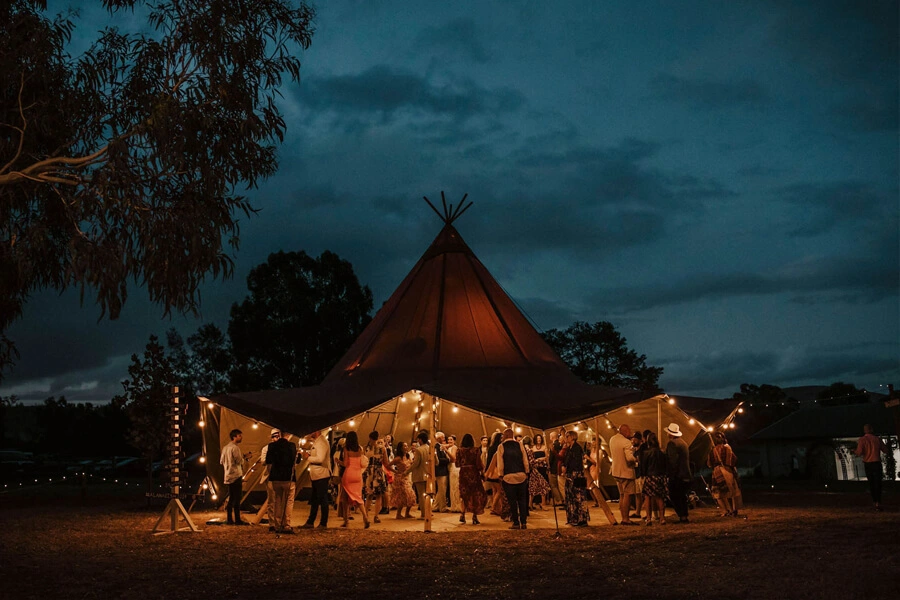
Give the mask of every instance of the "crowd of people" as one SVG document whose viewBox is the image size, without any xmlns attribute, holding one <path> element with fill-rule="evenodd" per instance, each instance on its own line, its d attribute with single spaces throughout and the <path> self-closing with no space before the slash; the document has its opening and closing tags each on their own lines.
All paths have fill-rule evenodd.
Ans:
<svg viewBox="0 0 900 600">
<path fill-rule="evenodd" d="M 678 424 L 672 423 L 662 431 L 666 438 L 665 448 L 654 431 L 633 432 L 628 424 L 621 424 L 605 450 L 597 443 L 579 440 L 579 432 L 562 428 L 545 435 L 517 436 L 510 428 L 476 439 L 468 432 L 457 442 L 457 436 L 421 430 L 410 444 L 372 430 L 364 445 L 352 430 L 330 444 L 321 432 L 314 432 L 300 449 L 277 429 L 271 431 L 272 442 L 263 449 L 260 460 L 267 468 L 269 530 L 289 534 L 296 486 L 296 464 L 307 459 L 311 485 L 310 512 L 303 528 L 327 528 L 330 510 L 336 508 L 343 527 L 348 527 L 355 514 L 361 517 L 364 529 L 381 522 L 380 517 L 394 511 L 394 519 L 424 519 L 428 502 L 433 512 L 459 512 L 459 522 L 479 525 L 485 512 L 509 523 L 510 529 L 527 529 L 530 512 L 564 506 L 567 526 L 586 527 L 590 520 L 589 503 L 602 508 L 612 525 L 666 524 L 666 500 L 672 505 L 678 523 L 688 523 L 688 495 L 693 477 L 688 448 Z M 707 464 L 712 470 L 710 488 L 724 516 L 738 516 L 742 503 L 736 456 L 722 433 L 716 432 Z M 228 501 L 228 523 L 241 524 L 238 501 L 243 464 L 249 457 L 238 450 L 242 432 L 234 430 L 221 458 L 232 499 Z M 603 460 L 610 461 L 610 473 L 618 487 L 620 520 L 614 518 L 599 482 Z M 434 459 L 434 493 L 428 494 L 429 462 Z"/>
</svg>

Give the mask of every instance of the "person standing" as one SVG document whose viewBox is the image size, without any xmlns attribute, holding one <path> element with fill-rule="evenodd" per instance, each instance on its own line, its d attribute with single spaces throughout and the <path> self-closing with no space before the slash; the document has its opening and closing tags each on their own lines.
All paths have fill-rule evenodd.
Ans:
<svg viewBox="0 0 900 600">
<path fill-rule="evenodd" d="M 435 435 L 435 473 L 436 487 L 433 508 L 434 512 L 449 512 L 448 501 L 449 465 L 450 461 L 447 452 L 444 433 L 439 431 Z"/>
<path fill-rule="evenodd" d="M 611 463 L 610 473 L 616 481 L 619 493 L 619 505 L 622 525 L 637 525 L 630 518 L 631 499 L 635 492 L 635 458 L 633 453 L 632 432 L 628 424 L 622 424 L 618 429 L 618 433 L 612 437 L 609 442 Z"/>
<path fill-rule="evenodd" d="M 259 461 L 264 465 L 264 470 L 263 474 L 260 478 L 259 483 L 265 485 L 267 494 L 266 507 L 266 515 L 269 531 L 275 531 L 275 495 L 274 488 L 269 478 L 270 476 L 271 467 L 267 462 L 268 444 L 261 449 Z M 280 436 L 279 430 L 273 429 L 270 434 L 271 441 L 276 441 Z"/>
<path fill-rule="evenodd" d="M 368 465 L 367 459 L 358 441 L 358 435 L 356 431 L 349 431 L 345 437 L 345 441 L 342 462 L 344 468 L 341 480 L 341 492 L 343 499 L 342 509 L 343 523 L 340 527 L 347 527 L 349 523 L 350 511 L 352 507 L 359 506 L 364 520 L 364 528 L 369 529 L 370 523 L 362 491 L 363 480 L 362 472 Z"/>
<path fill-rule="evenodd" d="M 321 508 L 320 528 L 327 528 L 330 501 L 328 491 L 330 479 L 332 475 L 330 450 L 327 440 L 318 430 L 310 434 L 313 441 L 312 449 L 304 455 L 309 461 L 308 469 L 312 486 L 312 495 L 310 501 L 310 511 L 307 521 L 301 528 L 309 529 L 314 527 L 317 514 Z"/>
<path fill-rule="evenodd" d="M 228 524 L 239 525 L 248 525 L 249 523 L 240 519 L 240 509 L 245 461 L 251 456 L 252 452 L 242 455 L 239 446 L 242 442 L 242 430 L 235 429 L 230 432 L 230 442 L 221 450 L 220 461 L 224 469 L 224 483 L 229 491 L 226 509 Z"/>
<path fill-rule="evenodd" d="M 555 506 L 564 506 L 564 494 L 561 490 L 564 486 L 559 477 L 560 453 L 562 446 L 558 433 L 554 431 L 549 434 L 549 444 L 547 448 L 548 472 L 548 479 L 551 489 L 552 500 Z"/>
<path fill-rule="evenodd" d="M 379 439 L 379 431 L 373 431 L 369 433 L 367 445 L 363 451 L 369 462 L 364 472 L 364 496 L 367 506 L 367 510 L 374 509 L 373 523 L 380 523 L 379 515 L 382 511 L 387 491 L 387 480 L 384 467 L 390 464 L 388 460 L 384 440 Z"/>
<path fill-rule="evenodd" d="M 502 487 L 497 466 L 496 454 L 499 447 L 503 440 L 503 433 L 496 431 L 492 434 L 488 450 L 488 460 L 485 472 L 485 478 L 490 483 L 491 491 L 491 514 L 499 516 L 505 521 L 509 519 L 509 506 L 508 501 Z"/>
<path fill-rule="evenodd" d="M 291 524 L 294 500 L 296 492 L 296 483 L 294 467 L 297 455 L 297 446 L 292 442 L 280 431 L 276 429 L 272 431 L 272 438 L 278 438 L 267 446 L 266 464 L 270 466 L 269 480 L 274 492 L 274 509 L 275 529 L 276 533 L 294 533 Z"/>
<path fill-rule="evenodd" d="M 679 519 L 678 523 L 689 523 L 687 496 L 692 478 L 689 456 L 689 447 L 682 438 L 682 433 L 678 424 L 671 422 L 665 430 L 668 437 L 668 441 L 666 449 L 668 474 L 669 493 L 672 504 Z"/>
<path fill-rule="evenodd" d="M 876 512 L 881 510 L 882 484 L 883 472 L 880 453 L 888 453 L 888 448 L 881 438 L 874 435 L 873 428 L 870 424 L 864 424 L 864 436 L 859 438 L 855 454 L 863 458 L 865 473 Z"/>
<path fill-rule="evenodd" d="M 488 455 L 489 441 L 490 441 L 487 435 L 483 435 L 480 441 L 481 445 L 480 449 L 482 465 L 483 465 L 482 480 L 482 485 L 484 490 L 485 508 L 489 500 L 489 493 L 491 489 L 491 484 L 484 475 L 484 471 L 488 468 L 489 462 Z"/>
<path fill-rule="evenodd" d="M 515 440 L 513 430 L 508 427 L 503 433 L 503 441 L 497 450 L 497 467 L 502 483 L 502 487 L 509 502 L 512 522 L 511 529 L 526 529 L 528 513 L 528 480 L 529 466 L 525 449 L 521 441 Z"/>
<path fill-rule="evenodd" d="M 459 468 L 456 464 L 456 460 L 459 447 L 457 444 L 457 439 L 455 435 L 449 435 L 447 438 L 447 445 L 445 449 L 449 460 L 449 484 L 450 512 L 462 512 L 459 484 Z"/>
<path fill-rule="evenodd" d="M 712 493 L 722 511 L 721 516 L 738 516 L 738 511 L 742 506 L 742 496 L 738 481 L 737 464 L 737 459 L 723 432 L 718 431 L 713 434 L 714 446 L 708 455 L 707 466 L 712 467 Z"/>
<path fill-rule="evenodd" d="M 577 443 L 578 433 L 574 431 L 567 431 L 564 436 L 566 444 L 562 463 L 559 468 L 559 477 L 565 482 L 565 497 L 567 524 L 573 526 L 587 526 L 590 519 L 589 510 L 585 503 L 585 499 L 587 491 L 587 483 L 584 474 L 584 452 L 582 446 Z"/>
<path fill-rule="evenodd" d="M 551 490 L 547 481 L 536 468 L 537 460 L 532 449 L 532 439 L 527 435 L 521 440 L 526 453 L 526 458 L 529 466 L 529 470 L 527 486 L 528 490 L 528 502 L 529 510 L 537 510 L 534 504 L 535 497 L 539 500 L 540 511 L 544 509 L 543 502 L 544 497 Z"/>
<path fill-rule="evenodd" d="M 424 519 L 425 515 L 425 504 L 428 500 L 426 494 L 426 465 L 431 451 L 429 443 L 429 434 L 428 430 L 421 430 L 417 436 L 418 445 L 415 449 L 410 467 L 410 477 L 418 499 L 420 514 L 419 519 Z"/>
<path fill-rule="evenodd" d="M 537 433 L 534 437 L 534 444 L 532 448 L 532 453 L 535 460 L 535 470 L 548 484 L 547 491 L 540 500 L 542 509 L 552 501 L 551 491 L 554 483 L 549 477 L 549 465 L 547 447 L 545 443 L 543 434 Z"/>
<path fill-rule="evenodd" d="M 668 493 L 667 478 L 667 458 L 660 448 L 658 438 L 655 433 L 651 432 L 644 437 L 645 444 L 639 462 L 639 468 L 644 481 L 643 493 L 644 497 L 644 522 L 647 526 L 652 524 L 652 513 L 655 509 L 658 516 L 658 522 L 662 525 L 666 524 L 665 513 L 665 499 Z"/>
<path fill-rule="evenodd" d="M 467 512 L 472 512 L 472 525 L 479 524 L 478 515 L 483 514 L 486 501 L 486 496 L 482 481 L 482 475 L 484 468 L 481 457 L 481 449 L 475 447 L 473 435 L 466 433 L 462 439 L 461 446 L 457 449 L 455 462 L 459 470 L 459 489 L 461 508 L 460 522 L 465 523 L 465 516 Z"/>
<path fill-rule="evenodd" d="M 393 482 L 390 493 L 390 501 L 391 507 L 396 508 L 396 519 L 411 518 L 410 511 L 412 506 L 416 505 L 416 495 L 410 480 L 410 469 L 412 461 L 408 455 L 408 445 L 401 441 L 397 445 L 394 457 L 390 464 L 394 474 Z M 405 508 L 405 516 L 403 514 Z"/>
</svg>

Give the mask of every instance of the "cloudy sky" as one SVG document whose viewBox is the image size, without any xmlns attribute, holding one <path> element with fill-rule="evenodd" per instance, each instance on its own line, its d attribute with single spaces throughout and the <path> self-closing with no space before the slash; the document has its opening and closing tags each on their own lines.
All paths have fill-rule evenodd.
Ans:
<svg viewBox="0 0 900 600">
<path fill-rule="evenodd" d="M 80 307 L 77 294 L 36 293 L 10 334 L 23 355 L 0 389 L 34 401 L 61 394 L 72 400 L 104 401 L 120 391 L 132 353 L 141 352 L 150 335 L 176 326 L 186 337 L 207 321 L 226 327 L 230 305 L 246 296 L 245 274 L 276 250 L 333 251 L 353 263 L 360 281 L 373 289 L 376 308 L 390 295 L 442 226 L 421 198 L 446 195 L 455 203 L 466 192 L 475 205 L 455 224 L 472 249 L 541 330 L 567 326 L 576 320 L 611 321 L 650 365 L 665 367 L 660 383 L 671 393 L 729 397 L 744 382 L 784 386 L 847 381 L 876 392 L 886 383 L 900 384 L 900 235 L 898 196 L 898 13 L 894 0 L 678 2 L 405 2 L 336 0 L 319 5 L 313 46 L 303 55 L 302 82 L 283 88 L 289 135 L 280 150 L 280 171 L 253 195 L 261 215 L 244 223 L 235 279 L 205 286 L 202 319 L 166 318 L 135 289 L 118 322 L 102 321 L 90 298 Z"/>
</svg>

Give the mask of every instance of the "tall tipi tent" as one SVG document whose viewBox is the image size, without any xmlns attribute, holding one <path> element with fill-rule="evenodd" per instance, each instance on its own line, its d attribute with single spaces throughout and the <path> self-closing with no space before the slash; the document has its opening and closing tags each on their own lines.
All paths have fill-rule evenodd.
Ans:
<svg viewBox="0 0 900 600">
<path fill-rule="evenodd" d="M 642 399 L 641 392 L 587 385 L 574 376 L 518 309 L 461 237 L 452 223 L 465 209 L 444 210 L 442 230 L 365 330 L 319 386 L 284 390 L 227 394 L 213 398 L 210 404 L 299 435 L 327 427 L 352 428 L 363 434 L 374 429 L 408 440 L 419 427 L 438 427 L 450 431 L 480 435 L 508 425 L 544 429 L 584 419 Z M 227 442 L 227 423 L 221 423 L 219 437 Z M 268 440 L 261 431 L 259 444 Z"/>
</svg>

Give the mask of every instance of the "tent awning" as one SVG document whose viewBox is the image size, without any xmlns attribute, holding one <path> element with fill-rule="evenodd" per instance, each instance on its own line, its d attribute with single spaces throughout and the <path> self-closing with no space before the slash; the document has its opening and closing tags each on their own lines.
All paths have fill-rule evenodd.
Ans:
<svg viewBox="0 0 900 600">
<path fill-rule="evenodd" d="M 513 369 L 477 370 L 475 369 L 443 370 L 440 379 L 433 379 L 424 373 L 418 374 L 367 371 L 364 375 L 328 382 L 320 385 L 294 389 L 225 394 L 211 398 L 215 402 L 236 411 L 299 433 L 322 429 L 366 411 L 383 402 L 412 390 L 418 390 L 443 399 L 460 403 L 487 414 L 542 429 L 555 427 L 638 402 L 650 396 L 639 391 L 587 385 L 572 376 L 561 376 L 557 370 Z"/>
</svg>

